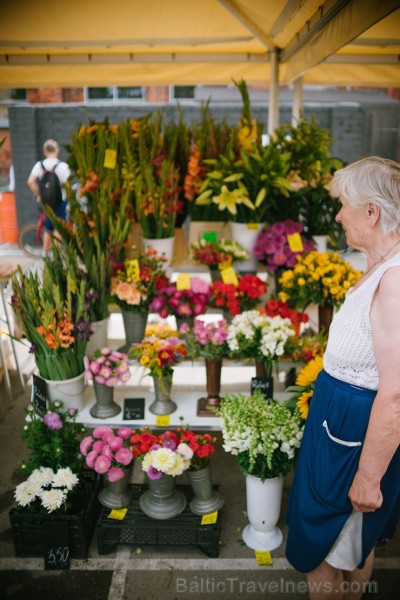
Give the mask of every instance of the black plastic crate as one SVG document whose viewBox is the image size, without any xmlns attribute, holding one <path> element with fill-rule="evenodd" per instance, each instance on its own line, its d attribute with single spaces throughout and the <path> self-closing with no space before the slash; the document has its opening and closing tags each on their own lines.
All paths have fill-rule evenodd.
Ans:
<svg viewBox="0 0 400 600">
<path fill-rule="evenodd" d="M 110 509 L 102 508 L 100 514 L 97 525 L 98 554 L 108 554 L 119 545 L 128 546 L 134 546 L 197 547 L 208 556 L 214 558 L 219 557 L 219 543 L 221 528 L 218 522 L 214 524 L 201 525 L 202 517 L 194 514 L 190 511 L 189 503 L 193 496 L 191 485 L 177 485 L 177 489 L 183 493 L 187 500 L 187 504 L 183 512 L 174 518 L 166 520 L 155 520 L 144 514 L 139 505 L 139 498 L 147 489 L 146 485 L 132 484 L 128 487 L 133 491 L 133 497 L 123 521 L 109 519 Z"/>
<path fill-rule="evenodd" d="M 70 558 L 87 558 L 88 550 L 101 507 L 98 499 L 98 495 L 101 488 L 101 480 L 94 471 L 88 471 L 81 480 L 74 495 L 71 509 L 68 514 L 56 513 L 49 513 L 45 511 L 36 512 L 29 509 L 20 507 L 11 509 L 9 515 L 14 544 L 15 556 L 20 557 L 43 557 L 45 552 L 43 529 L 44 522 L 68 522 L 68 527 Z"/>
</svg>

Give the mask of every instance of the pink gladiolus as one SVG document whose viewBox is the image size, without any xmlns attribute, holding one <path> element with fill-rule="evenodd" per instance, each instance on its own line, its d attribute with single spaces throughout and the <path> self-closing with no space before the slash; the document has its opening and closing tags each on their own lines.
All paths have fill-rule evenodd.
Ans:
<svg viewBox="0 0 400 600">
<path fill-rule="evenodd" d="M 124 472 L 122 468 L 118 467 L 112 467 L 109 471 L 107 475 L 107 479 L 111 482 L 115 482 L 121 480 L 124 476 Z"/>
<path fill-rule="evenodd" d="M 115 457 L 115 459 L 117 462 L 122 464 L 126 466 L 130 464 L 131 463 L 133 459 L 133 455 L 131 451 L 129 449 L 125 448 L 121 448 L 116 452 Z"/>
<path fill-rule="evenodd" d="M 94 468 L 97 473 L 104 474 L 110 469 L 111 465 L 111 460 L 107 457 L 102 454 L 102 455 L 98 456 L 94 464 Z"/>
</svg>

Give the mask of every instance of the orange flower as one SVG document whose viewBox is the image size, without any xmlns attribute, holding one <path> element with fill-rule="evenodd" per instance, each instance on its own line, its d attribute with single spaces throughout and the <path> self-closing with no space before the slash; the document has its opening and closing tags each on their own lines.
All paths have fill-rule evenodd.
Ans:
<svg viewBox="0 0 400 600">
<path fill-rule="evenodd" d="M 58 343 L 55 338 L 54 334 L 49 332 L 45 337 L 45 340 L 47 344 L 51 349 L 55 349 L 58 347 Z"/>
</svg>

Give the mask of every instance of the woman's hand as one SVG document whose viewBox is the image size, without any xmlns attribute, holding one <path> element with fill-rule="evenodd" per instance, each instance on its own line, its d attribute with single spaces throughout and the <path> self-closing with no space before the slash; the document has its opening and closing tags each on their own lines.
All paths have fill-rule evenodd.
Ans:
<svg viewBox="0 0 400 600">
<path fill-rule="evenodd" d="M 379 483 L 368 481 L 358 470 L 353 481 L 348 495 L 355 511 L 362 512 L 373 512 L 381 507 L 383 499 Z"/>
</svg>

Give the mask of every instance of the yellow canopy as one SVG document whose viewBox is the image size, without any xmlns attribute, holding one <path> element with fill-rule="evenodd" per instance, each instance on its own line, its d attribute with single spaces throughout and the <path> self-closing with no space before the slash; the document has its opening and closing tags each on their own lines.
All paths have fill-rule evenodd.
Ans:
<svg viewBox="0 0 400 600">
<path fill-rule="evenodd" d="M 246 0 L 74 0 L 2 0 L 0 25 L 0 87 L 8 88 L 29 87 L 71 87 L 76 86 L 198 84 L 229 84 L 234 79 L 244 78 L 248 84 L 266 84 L 271 79 L 271 59 L 279 65 L 279 84 L 288 84 L 302 76 L 304 83 L 382 87 L 400 87 L 400 0 Z"/>
</svg>

